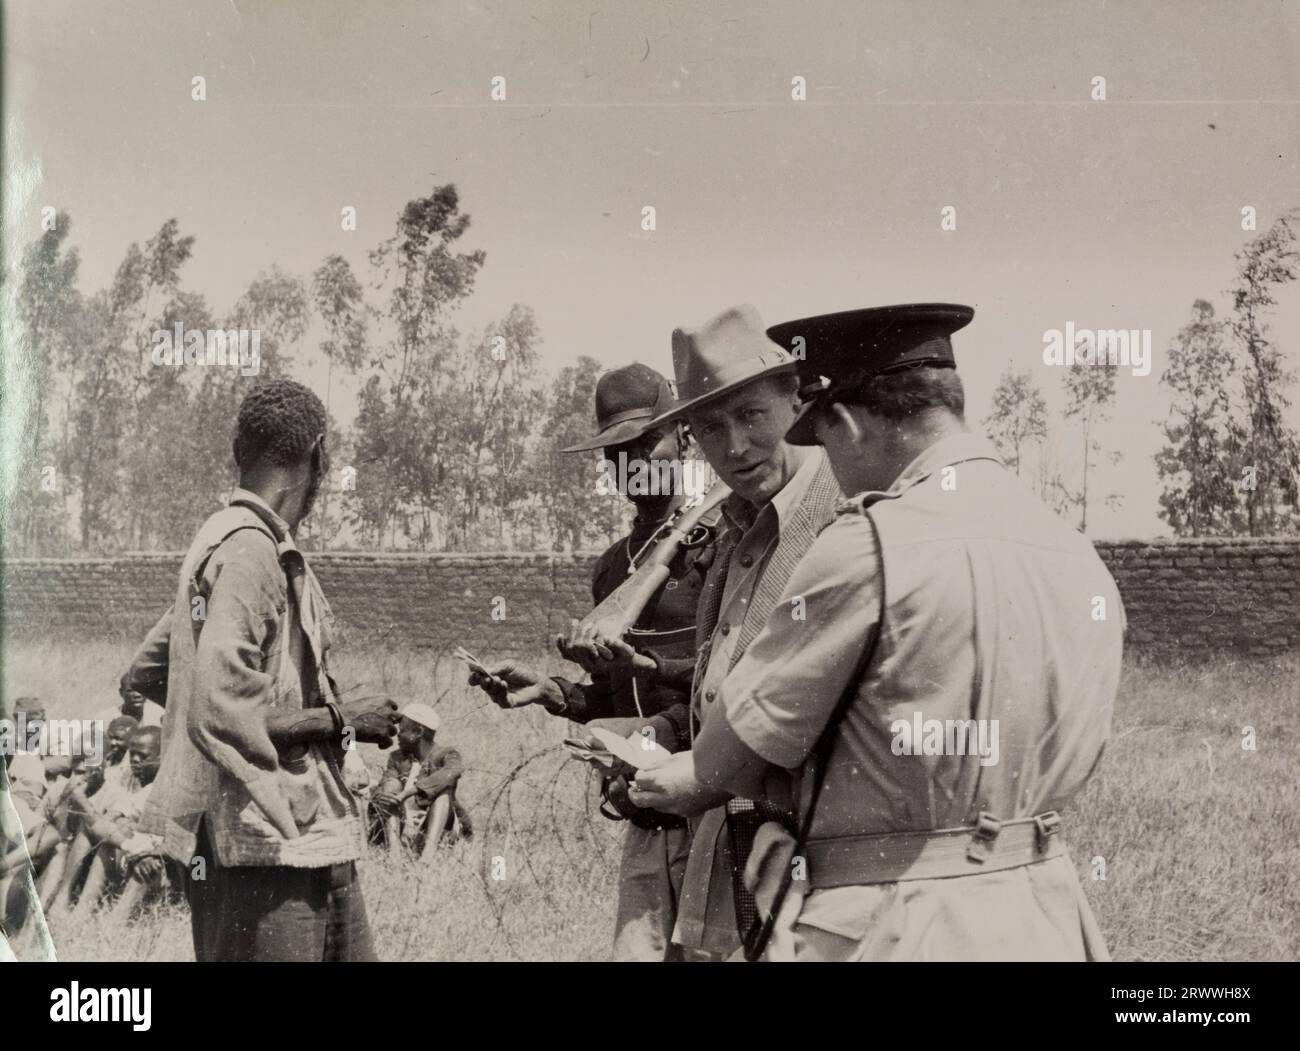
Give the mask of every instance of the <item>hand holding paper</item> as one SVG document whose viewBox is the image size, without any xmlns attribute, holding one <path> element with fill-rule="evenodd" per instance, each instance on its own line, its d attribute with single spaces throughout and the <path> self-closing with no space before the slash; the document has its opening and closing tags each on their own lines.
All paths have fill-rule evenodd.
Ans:
<svg viewBox="0 0 1300 1051">
<path fill-rule="evenodd" d="M 629 798 L 636 806 L 684 816 L 692 816 L 722 804 L 730 797 L 729 793 L 705 786 L 696 780 L 694 758 L 690 751 L 665 754 L 665 758 L 652 768 L 642 765 L 635 781 L 629 785 Z"/>
<path fill-rule="evenodd" d="M 613 755 L 635 770 L 650 770 L 662 765 L 671 757 L 671 753 L 661 747 L 650 737 L 638 733 L 625 738 L 601 727 L 588 727 L 588 732 L 598 739 Z"/>
</svg>

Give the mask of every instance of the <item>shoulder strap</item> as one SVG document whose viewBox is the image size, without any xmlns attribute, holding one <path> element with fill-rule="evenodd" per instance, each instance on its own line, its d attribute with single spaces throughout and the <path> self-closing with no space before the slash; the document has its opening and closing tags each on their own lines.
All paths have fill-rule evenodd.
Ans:
<svg viewBox="0 0 1300 1051">
<path fill-rule="evenodd" d="M 291 544 L 286 551 L 287 534 L 268 509 L 248 500 L 238 498 L 231 501 L 229 505 L 245 508 L 256 515 L 276 542 L 277 554 L 281 567 L 285 574 L 289 600 L 296 612 L 294 617 L 299 631 L 303 632 L 309 653 L 318 675 L 325 680 L 320 684 L 322 693 L 338 700 L 340 695 L 336 682 L 326 669 L 322 653 L 318 652 L 316 640 L 303 627 L 301 619 L 302 590 L 302 579 L 305 563 L 300 553 Z M 297 567 L 298 572 L 290 571 L 290 561 Z"/>
<path fill-rule="evenodd" d="M 255 531 L 267 536 L 274 543 L 278 544 L 273 533 L 269 532 L 261 526 L 246 523 L 234 527 L 223 535 L 209 550 L 195 566 L 192 572 L 193 577 L 197 578 L 202 576 L 207 564 L 219 548 L 230 538 L 240 532 L 247 530 Z"/>
<path fill-rule="evenodd" d="M 801 782 L 800 790 L 802 815 L 800 820 L 794 853 L 798 857 L 804 850 L 831 756 L 838 737 L 839 726 L 857 695 L 857 688 L 870 665 L 885 627 L 885 581 L 883 552 L 878 528 L 865 505 L 862 513 L 871 528 L 878 553 L 879 607 L 876 630 L 869 644 L 863 647 L 853 674 L 839 699 L 810 755 L 810 769 Z M 769 913 L 765 919 L 761 917 L 748 931 L 742 932 L 745 959 L 752 963 L 761 957 L 771 936 L 777 916 L 789 892 L 793 877 L 792 867 L 788 867 L 783 873 L 780 887 Z"/>
<path fill-rule="evenodd" d="M 253 512 L 256 516 L 266 527 L 278 545 L 283 543 L 287 537 L 269 511 L 255 503 L 241 498 L 231 500 L 228 506 L 233 507 L 241 507 Z"/>
</svg>

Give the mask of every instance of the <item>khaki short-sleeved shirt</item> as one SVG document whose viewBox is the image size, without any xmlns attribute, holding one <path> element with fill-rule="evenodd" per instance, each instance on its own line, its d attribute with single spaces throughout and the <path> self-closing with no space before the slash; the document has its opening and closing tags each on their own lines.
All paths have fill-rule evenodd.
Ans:
<svg viewBox="0 0 1300 1051">
<path fill-rule="evenodd" d="M 799 597 L 806 605 L 806 620 L 793 620 L 779 607 L 722 684 L 718 701 L 733 731 L 760 757 L 791 772 L 795 781 L 845 689 L 855 692 L 838 731 L 811 829 L 812 839 L 972 825 L 982 810 L 1008 820 L 1066 808 L 1096 766 L 1108 734 L 1122 648 L 1123 610 L 1114 582 L 1086 538 L 1045 508 L 1000 464 L 985 440 L 963 433 L 940 441 L 916 459 L 886 493 L 860 494 L 820 534 L 788 582 L 783 603 Z M 1062 878 L 1059 865 L 1044 863 L 1038 872 L 814 891 L 804 914 L 856 937 L 864 914 L 904 932 L 920 915 L 955 916 L 980 880 L 990 883 L 984 894 L 1012 911 L 1063 909 L 1077 920 L 1076 881 Z M 926 924 L 904 955 L 967 958 L 970 945 L 987 944 L 955 922 L 937 943 L 925 941 Z M 1052 942 L 1061 920 L 1043 914 L 1041 928 L 1023 945 L 1026 957 L 1078 956 L 1079 922 L 1065 922 L 1074 942 Z M 797 796 L 789 776 L 773 775 L 771 795 L 785 801 Z M 890 919 L 881 913 L 883 897 L 914 914 Z M 878 631 L 881 638 L 865 674 L 859 675 L 860 661 Z"/>
</svg>

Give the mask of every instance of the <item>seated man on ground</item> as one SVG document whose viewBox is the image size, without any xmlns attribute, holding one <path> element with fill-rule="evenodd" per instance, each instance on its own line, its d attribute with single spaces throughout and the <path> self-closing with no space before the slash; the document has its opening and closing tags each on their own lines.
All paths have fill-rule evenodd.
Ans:
<svg viewBox="0 0 1300 1051">
<path fill-rule="evenodd" d="M 38 697 L 18 697 L 14 703 L 13 728 L 14 753 L 8 756 L 8 775 L 16 805 L 23 809 L 25 839 L 34 873 L 40 873 L 52 857 L 62 837 L 62 829 L 58 821 L 58 807 L 72 767 L 70 758 L 43 755 L 45 707 Z"/>
<path fill-rule="evenodd" d="M 34 869 L 31 857 L 45 831 L 44 799 L 47 789 L 40 755 L 28 753 L 25 721 L 26 713 L 40 708 L 35 698 L 20 698 L 15 701 L 15 714 L 11 718 L 0 700 L 0 718 L 3 722 L 4 741 L 0 748 L 0 961 L 11 961 L 17 958 L 33 960 L 53 960 L 55 955 L 34 885 Z"/>
<path fill-rule="evenodd" d="M 122 890 L 116 910 L 126 914 L 146 896 L 163 888 L 166 872 L 158 837 L 139 833 L 136 827 L 160 764 L 161 733 L 158 727 L 146 726 L 136 730 L 130 738 L 129 751 L 132 779 L 136 787 L 116 794 L 101 813 L 80 785 L 73 790 L 73 799 L 84 817 L 86 835 L 95 848 L 95 855 L 73 914 L 77 917 L 89 912 L 102 897 Z M 61 897 L 58 905 L 65 909 L 67 898 Z"/>
<path fill-rule="evenodd" d="M 132 775 L 128 752 L 129 740 L 140 724 L 133 716 L 118 716 L 109 723 L 104 757 L 101 764 L 84 766 L 82 776 L 69 779 L 60 799 L 51 801 L 51 826 L 55 843 L 52 854 L 37 864 L 40 875 L 37 885 L 44 907 L 50 912 L 61 897 L 70 903 L 72 894 L 83 878 L 93 847 L 84 827 L 84 818 L 79 805 L 72 802 L 72 791 L 78 785 L 97 813 L 102 816 L 120 795 L 134 791 L 140 787 Z"/>
<path fill-rule="evenodd" d="M 119 703 L 98 710 L 92 718 L 102 720 L 106 725 L 119 716 L 130 716 L 143 726 L 160 726 L 164 708 L 159 704 L 146 698 L 128 685 L 128 675 L 124 673 L 119 682 Z"/>
<path fill-rule="evenodd" d="M 21 783 L 13 782 L 3 802 L 7 815 L 13 815 L 0 830 L 0 917 L 8 927 L 10 935 L 27 925 L 31 905 L 24 884 L 14 876 L 26 870 L 35 872 L 34 857 L 47 828 L 42 796 L 30 782 Z"/>
<path fill-rule="evenodd" d="M 116 716 L 108 725 L 104 759 L 99 771 L 99 787 L 88 786 L 87 795 L 98 798 L 101 808 L 115 791 L 132 790 L 137 786 L 134 782 L 129 755 L 129 743 L 136 730 L 145 725 L 131 715 Z M 91 781 L 97 780 L 92 772 Z"/>
<path fill-rule="evenodd" d="M 371 842 L 388 842 L 390 850 L 397 851 L 403 843 L 421 857 L 428 858 L 445 831 L 454 840 L 459 825 L 459 835 L 467 839 L 472 836 L 472 826 L 467 812 L 456 802 L 456 786 L 463 773 L 463 764 L 458 751 L 451 747 L 438 747 L 435 742 L 440 720 L 436 712 L 426 704 L 412 703 L 402 710 L 398 733 L 398 748 L 389 758 L 380 786 L 372 795 Z"/>
<path fill-rule="evenodd" d="M 45 706 L 37 697 L 17 697 L 14 702 L 13 727 L 13 752 L 7 756 L 9 778 L 12 785 L 26 784 L 41 799 L 46 793 L 46 770 L 35 735 L 43 732 L 42 727 L 46 718 Z M 29 749 L 28 744 L 36 744 L 35 748 Z"/>
</svg>

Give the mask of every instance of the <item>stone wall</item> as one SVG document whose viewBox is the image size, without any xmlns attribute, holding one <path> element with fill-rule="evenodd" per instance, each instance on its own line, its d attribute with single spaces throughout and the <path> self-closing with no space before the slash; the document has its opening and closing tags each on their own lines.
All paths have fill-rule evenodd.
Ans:
<svg viewBox="0 0 1300 1051">
<path fill-rule="evenodd" d="M 1127 645 L 1134 650 L 1194 657 L 1228 652 L 1258 656 L 1300 650 L 1300 540 L 1292 538 L 1254 539 L 1221 539 L 1097 542 L 1097 549 L 1115 577 L 1124 602 L 1128 620 Z"/>
<path fill-rule="evenodd" d="M 310 557 L 339 620 L 341 639 L 382 638 L 402 644 L 443 648 L 459 643 L 489 655 L 530 654 L 590 606 L 589 577 L 595 555 L 491 554 L 318 554 Z M 1300 539 L 1099 541 L 1098 550 L 1116 577 L 1128 614 L 1130 649 L 1154 655 L 1271 654 L 1300 650 Z M 140 637 L 172 599 L 180 555 L 133 555 L 114 558 L 81 560 L 12 559 L 4 563 L 2 629 L 9 638 L 49 633 L 102 637 Z"/>
<path fill-rule="evenodd" d="M 458 643 L 496 655 L 534 654 L 552 632 L 567 626 L 571 612 L 590 609 L 590 574 L 595 555 L 557 556 L 541 554 L 325 554 L 308 555 L 336 615 L 340 639 L 385 639 L 402 644 L 441 648 Z M 14 559 L 4 562 L 0 628 L 7 637 L 30 637 L 46 632 L 106 637 L 141 637 L 172 601 L 182 558 L 181 554 L 150 554 L 98 559 Z"/>
</svg>

